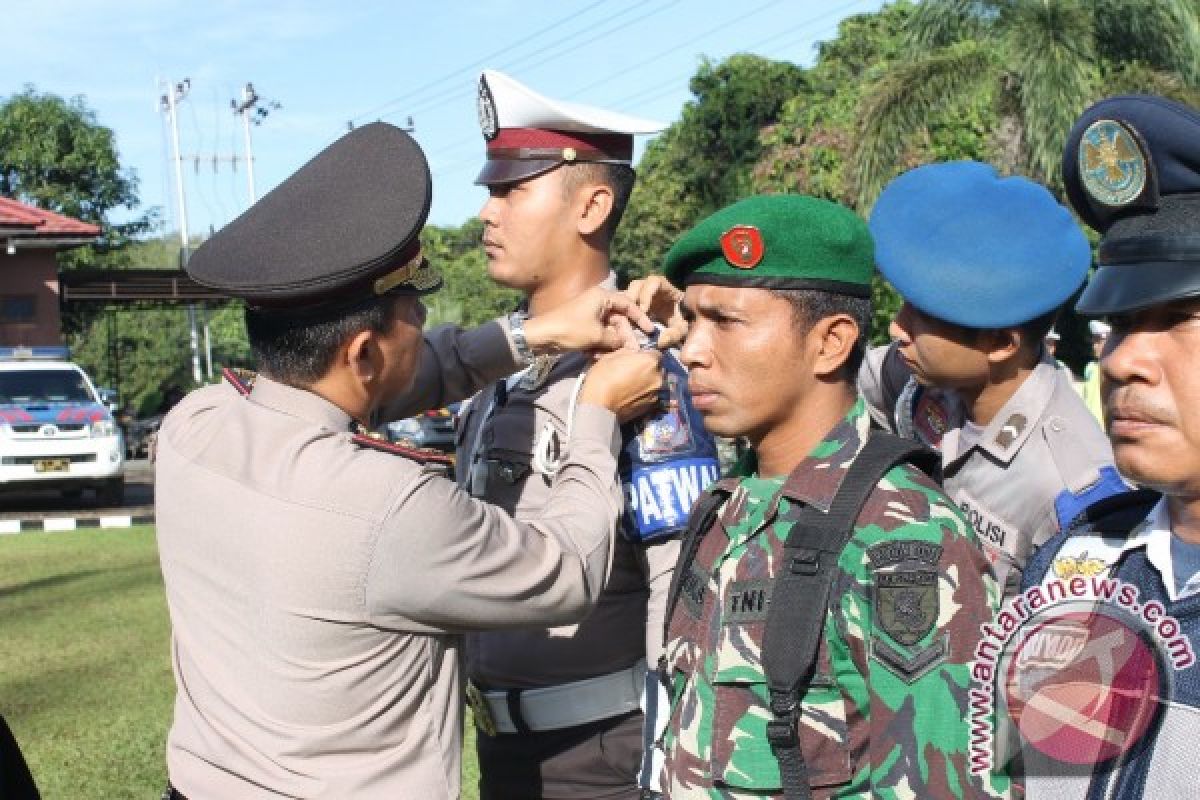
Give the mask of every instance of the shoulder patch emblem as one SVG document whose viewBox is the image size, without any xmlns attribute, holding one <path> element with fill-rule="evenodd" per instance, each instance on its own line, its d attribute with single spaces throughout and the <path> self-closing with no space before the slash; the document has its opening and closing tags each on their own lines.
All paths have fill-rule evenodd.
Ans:
<svg viewBox="0 0 1200 800">
<path fill-rule="evenodd" d="M 450 468 L 454 463 L 453 459 L 439 451 L 433 449 L 408 447 L 390 442 L 385 439 L 365 434 L 355 434 L 352 441 L 361 446 L 404 457 L 422 464 L 430 464 Z"/>
<path fill-rule="evenodd" d="M 765 254 L 765 247 L 761 232 L 757 227 L 750 225 L 736 225 L 721 236 L 721 244 L 724 257 L 731 266 L 740 269 L 753 269 L 761 262 Z"/>
<path fill-rule="evenodd" d="M 1084 189 L 1093 200 L 1111 208 L 1123 207 L 1137 200 L 1146 188 L 1147 176 L 1147 159 L 1137 136 L 1124 122 L 1108 119 L 1100 119 L 1091 124 L 1081 136 L 1077 155 L 1081 180 Z"/>
<path fill-rule="evenodd" d="M 679 376 L 667 373 L 664 393 L 667 399 L 665 412 L 659 416 L 648 420 L 638 437 L 639 449 L 642 457 L 646 459 L 659 459 L 675 454 L 686 453 L 692 449 L 693 441 L 691 426 L 683 405 L 681 382 Z"/>
<path fill-rule="evenodd" d="M 916 566 L 905 566 L 889 571 L 875 573 L 875 610 L 879 628 L 888 634 L 896 641 L 905 646 L 915 645 L 931 631 L 939 616 L 939 598 L 938 575 L 935 569 Z"/>
</svg>

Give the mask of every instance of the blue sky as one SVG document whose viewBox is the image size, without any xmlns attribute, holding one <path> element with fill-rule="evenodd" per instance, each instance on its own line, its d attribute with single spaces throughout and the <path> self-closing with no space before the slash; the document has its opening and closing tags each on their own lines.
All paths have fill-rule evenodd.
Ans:
<svg viewBox="0 0 1200 800">
<path fill-rule="evenodd" d="M 676 120 L 688 95 L 687 83 L 703 56 L 718 60 L 739 51 L 811 65 L 815 42 L 833 37 L 840 18 L 878 9 L 881 0 L 745 0 L 738 4 L 710 0 L 478 0 L 471 2 L 332 2 L 132 0 L 98 3 L 93 0 L 41 0 L 8 4 L 0 98 L 22 90 L 24 84 L 67 97 L 83 95 L 100 123 L 115 130 L 122 164 L 136 172 L 143 206 L 159 206 L 169 227 L 176 228 L 177 216 L 168 126 L 158 104 L 167 80 L 190 79 L 191 89 L 178 108 L 188 226 L 193 235 L 220 227 L 246 209 L 249 193 L 243 162 L 234 173 L 229 158 L 245 156 L 241 122 L 229 106 L 248 80 L 261 98 L 281 104 L 252 129 L 256 187 L 260 197 L 354 124 L 380 119 L 404 126 L 410 114 L 434 174 L 433 224 L 458 225 L 474 215 L 486 195 L 472 183 L 484 151 L 475 116 L 475 80 L 482 67 L 498 68 L 548 96 L 598 105 L 665 122 Z"/>
</svg>

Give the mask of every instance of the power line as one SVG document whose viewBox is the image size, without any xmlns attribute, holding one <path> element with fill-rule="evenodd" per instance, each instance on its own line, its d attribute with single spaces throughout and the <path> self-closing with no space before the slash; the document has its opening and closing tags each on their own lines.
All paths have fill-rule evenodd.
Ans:
<svg viewBox="0 0 1200 800">
<path fill-rule="evenodd" d="M 566 97 L 573 97 L 610 82 L 614 79 L 659 60 L 711 35 L 727 29 L 731 22 L 744 19 L 780 3 L 784 0 L 770 0 L 746 12 L 736 15 L 672 48 L 570 92 Z M 613 107 L 630 108 L 629 103 L 638 101 L 639 105 L 644 105 L 668 94 L 675 89 L 679 81 L 690 78 L 694 70 L 644 88 L 633 94 L 612 102 Z M 807 19 L 748 46 L 746 50 L 755 50 L 801 29 L 806 29 L 828 17 L 862 4 L 868 0 L 853 0 L 848 3 Z M 476 141 L 478 135 L 472 135 L 448 144 L 430 153 L 431 157 L 459 151 L 463 145 Z"/>
<path fill-rule="evenodd" d="M 470 72 L 487 63 L 493 59 L 513 50 L 570 21 L 577 20 L 594 8 L 604 5 L 606 0 L 597 0 L 580 11 L 573 11 L 560 19 L 519 40 L 500 49 L 465 67 L 456 69 L 421 87 L 398 96 L 368 111 L 351 118 L 350 122 L 355 123 L 375 117 L 379 113 L 396 105 L 411 101 L 414 96 L 423 94 L 434 87 L 460 76 L 465 72 Z"/>
<path fill-rule="evenodd" d="M 584 29 L 552 45 L 498 65 L 505 70 L 530 70 L 556 59 L 583 46 L 604 38 L 633 25 L 649 17 L 667 10 L 682 1 L 671 0 L 667 4 L 658 6 L 643 14 L 634 18 L 602 30 L 591 37 L 580 42 L 572 41 L 580 35 L 595 29 Z M 456 92 L 451 93 L 444 92 L 418 102 L 415 106 L 408 109 L 411 113 L 416 114 L 430 111 L 461 100 L 462 95 Z M 548 51 L 557 46 L 561 49 L 532 64 L 524 64 L 526 60 Z M 637 10 L 638 6 L 632 6 L 614 16 L 610 21 L 633 10 Z M 400 112 L 393 112 L 382 116 L 387 117 Z"/>
</svg>

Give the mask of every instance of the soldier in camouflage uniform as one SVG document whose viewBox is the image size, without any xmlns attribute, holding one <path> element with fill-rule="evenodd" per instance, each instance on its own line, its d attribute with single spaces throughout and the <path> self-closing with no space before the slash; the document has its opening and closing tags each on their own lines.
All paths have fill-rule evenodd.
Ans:
<svg viewBox="0 0 1200 800">
<path fill-rule="evenodd" d="M 769 706 L 763 652 L 767 615 L 788 534 L 805 505 L 825 513 L 869 435 L 870 417 L 854 385 L 868 319 L 873 245 L 863 222 L 844 208 L 811 197 L 753 197 L 714 214 L 678 241 L 667 256 L 666 277 L 687 294 L 674 293 L 690 326 L 681 356 L 689 369 L 693 400 L 714 435 L 746 435 L 754 447 L 730 475 L 709 489 L 731 493 L 701 537 L 669 620 L 664 672 L 670 681 L 672 710 L 661 744 L 667 755 L 662 788 L 670 799 L 785 797 L 779 762 L 768 741 Z M 902 462 L 870 491 L 848 543 L 839 555 L 827 606 L 810 610 L 822 616 L 815 675 L 801 696 L 798 740 L 813 797 L 954 798 L 1007 795 L 1007 777 L 987 775 L 986 785 L 968 772 L 967 675 L 981 624 L 990 620 L 999 592 L 975 536 L 958 509 L 921 470 Z M 646 309 L 661 311 L 669 287 L 656 277 L 630 289 Z"/>
</svg>

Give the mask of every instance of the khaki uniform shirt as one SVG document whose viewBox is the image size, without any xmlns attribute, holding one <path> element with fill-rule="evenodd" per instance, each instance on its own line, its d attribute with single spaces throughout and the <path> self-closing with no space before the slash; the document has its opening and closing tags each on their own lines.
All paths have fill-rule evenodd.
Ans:
<svg viewBox="0 0 1200 800">
<path fill-rule="evenodd" d="M 455 798 L 459 796 L 462 714 L 461 633 L 482 629 L 569 623 L 582 617 L 598 597 L 608 567 L 617 506 L 611 487 L 619 443 L 614 415 L 596 406 L 581 406 L 544 514 L 521 522 L 468 496 L 435 468 L 355 442 L 347 414 L 315 394 L 259 378 L 248 397 L 223 384 L 194 391 L 166 418 L 160 434 L 156 481 L 158 541 L 173 632 L 170 650 L 178 691 L 166 752 L 171 781 L 192 798 Z M 466 362 L 509 352 L 501 326 L 464 334 L 443 330 L 429 336 L 418 391 L 431 395 L 492 376 Z M 511 370 L 511 353 L 498 360 Z"/>
<path fill-rule="evenodd" d="M 1116 474 L 1109 442 L 1072 387 L 1069 375 L 1046 356 L 973 443 L 962 446 L 967 420 L 964 404 L 953 391 L 919 388 L 893 345 L 871 349 L 859 374 L 859 384 L 876 421 L 888 430 L 919 439 L 942 452 L 944 489 L 965 513 L 990 559 L 1007 598 L 1019 591 L 1022 570 L 1034 549 L 1049 539 L 1087 504 L 1127 488 Z"/>
<path fill-rule="evenodd" d="M 546 629 L 492 631 L 468 636 L 468 672 L 477 683 L 488 688 L 537 688 L 590 678 L 628 668 L 644 657 L 653 669 L 662 650 L 663 615 L 672 572 L 679 553 L 677 537 L 647 545 L 633 544 L 618 534 L 614 548 L 612 571 L 593 611 L 581 623 Z M 567 420 L 576 382 L 590 361 L 586 355 L 571 354 L 560 357 L 547 374 L 521 381 L 513 380 L 502 404 L 497 404 L 491 386 L 472 399 L 460 418 L 457 468 L 460 485 L 471 484 L 472 452 L 478 439 L 482 498 L 513 514 L 519 520 L 536 519 L 559 503 L 552 490 L 554 481 L 539 471 L 535 451 L 544 452 L 552 462 L 566 441 Z M 621 490 L 615 469 L 604 478 L 613 507 L 606 524 L 616 524 L 621 505 Z"/>
</svg>

